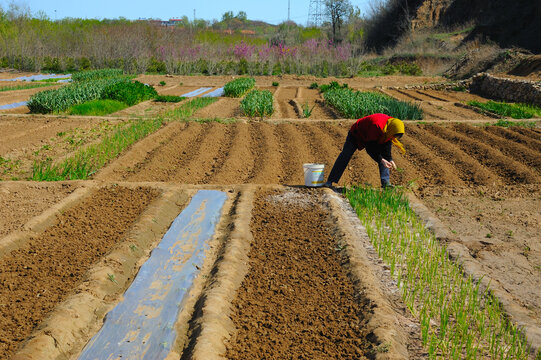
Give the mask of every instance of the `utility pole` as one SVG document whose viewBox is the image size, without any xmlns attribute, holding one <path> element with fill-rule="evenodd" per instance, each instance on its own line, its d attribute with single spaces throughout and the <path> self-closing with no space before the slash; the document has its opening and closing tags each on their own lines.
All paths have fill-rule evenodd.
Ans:
<svg viewBox="0 0 541 360">
<path fill-rule="evenodd" d="M 307 26 L 311 26 L 320 27 L 322 24 L 323 20 L 323 16 L 324 0 L 310 0 L 309 6 L 309 10 Z"/>
<path fill-rule="evenodd" d="M 288 0 L 288 22 L 290 22 L 290 0 Z"/>
<path fill-rule="evenodd" d="M 194 14 L 193 19 L 194 24 L 195 24 L 196 16 L 196 9 L 193 10 Z"/>
</svg>

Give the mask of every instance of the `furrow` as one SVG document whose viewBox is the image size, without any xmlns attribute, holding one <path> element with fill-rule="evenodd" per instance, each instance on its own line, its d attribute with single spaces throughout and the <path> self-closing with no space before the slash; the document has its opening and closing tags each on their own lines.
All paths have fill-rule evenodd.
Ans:
<svg viewBox="0 0 541 360">
<path fill-rule="evenodd" d="M 438 156 L 455 168 L 460 179 L 467 183 L 471 183 L 485 185 L 496 183 L 501 183 L 502 181 L 497 175 L 489 171 L 477 161 L 473 159 L 455 144 L 439 137 L 439 134 L 435 135 L 425 129 L 435 127 L 432 125 L 428 126 L 412 126 L 407 129 L 408 135 L 421 142 Z"/>
<path fill-rule="evenodd" d="M 495 134 L 505 139 L 511 140 L 517 143 L 519 143 L 538 152 L 541 152 L 541 141 L 535 140 L 533 136 L 531 136 L 531 132 L 522 133 L 505 128 L 497 126 L 488 126 L 487 129 L 488 132 Z"/>
<path fill-rule="evenodd" d="M 232 138 L 232 142 L 224 150 L 219 152 L 218 158 L 214 161 L 213 166 L 214 172 L 205 183 L 222 184 L 236 184 L 245 183 L 245 180 L 249 175 L 254 166 L 254 155 L 250 146 L 254 141 L 249 130 L 250 125 L 245 123 L 238 123 L 230 126 L 234 127 Z"/>
<path fill-rule="evenodd" d="M 289 185 L 296 185 L 304 183 L 303 167 L 303 163 L 312 162 L 310 153 L 306 145 L 306 141 L 298 129 L 299 126 L 288 123 L 277 125 L 278 138 L 282 140 L 281 145 L 281 161 L 283 172 L 283 176 L 282 183 Z"/>
<path fill-rule="evenodd" d="M 273 125 L 266 123 L 259 123 L 251 123 L 250 130 L 252 138 L 251 150 L 255 158 L 254 165 L 246 182 L 258 184 L 273 184 L 282 183 L 282 179 L 284 178 L 283 171 L 280 160 L 283 154 L 280 148 L 279 138 L 277 134 L 278 125 Z"/>
<path fill-rule="evenodd" d="M 202 128 L 199 124 L 189 123 L 183 129 L 179 129 L 172 133 L 163 144 L 151 152 L 142 162 L 138 164 L 132 169 L 127 169 L 122 178 L 129 181 L 169 181 L 177 172 L 181 171 L 185 165 L 194 155 L 197 151 L 205 135 Z"/>
<path fill-rule="evenodd" d="M 457 144 L 458 147 L 495 173 L 501 176 L 507 184 L 522 183 L 530 184 L 540 182 L 540 177 L 526 166 L 506 156 L 499 151 L 487 145 L 478 143 L 465 136 L 443 126 L 430 126 L 426 128 L 433 134 L 441 137 L 449 142 Z"/>
<path fill-rule="evenodd" d="M 471 138 L 473 138 L 491 147 L 498 149 L 503 154 L 512 158 L 528 167 L 541 172 L 541 154 L 521 144 L 516 143 L 511 140 L 503 139 L 488 132 L 487 127 L 483 128 L 479 128 L 468 124 L 456 124 L 453 128 L 454 130 L 463 134 Z"/>
</svg>

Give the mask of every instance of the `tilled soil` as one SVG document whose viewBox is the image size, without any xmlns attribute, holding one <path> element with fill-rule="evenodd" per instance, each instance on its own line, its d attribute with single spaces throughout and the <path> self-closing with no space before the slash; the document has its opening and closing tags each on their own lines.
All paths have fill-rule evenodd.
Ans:
<svg viewBox="0 0 541 360">
<path fill-rule="evenodd" d="M 0 183 L 0 238 L 14 231 L 22 229 L 23 225 L 33 217 L 36 216 L 74 191 L 75 186 L 67 184 L 51 184 L 47 186 L 42 186 L 39 184 Z"/>
<path fill-rule="evenodd" d="M 113 130 L 117 121 L 113 120 L 74 118 L 67 119 L 61 118 L 28 117 L 24 118 L 0 118 L 0 133 L 2 133 L 2 142 L 0 142 L 0 180 L 24 179 L 30 177 L 34 163 L 48 159 L 58 160 L 78 150 L 83 146 L 98 141 Z"/>
<path fill-rule="evenodd" d="M 237 122 L 229 125 L 218 123 L 190 123 L 183 129 L 171 129 L 169 140 L 160 144 L 148 144 L 153 150 L 133 168 L 124 171 L 107 180 L 152 181 L 161 181 L 194 184 L 236 184 L 245 183 L 299 185 L 304 184 L 302 163 L 324 163 L 328 173 L 341 149 L 349 128 L 350 122 L 331 124 L 319 122 L 296 124 L 285 123 L 271 124 L 264 122 Z M 408 151 L 404 156 L 395 150 L 393 154 L 399 169 L 392 174 L 392 180 L 395 184 L 414 186 L 434 185 L 461 186 L 516 184 L 541 184 L 541 153 L 538 148 L 536 129 L 525 129 L 523 135 L 508 130 L 497 130 L 493 127 L 475 127 L 465 124 L 444 126 L 438 125 L 423 125 L 408 123 L 404 142 Z M 356 153 L 345 172 L 340 184 L 368 182 L 378 187 L 379 181 L 376 165 L 363 150 Z"/>
<path fill-rule="evenodd" d="M 147 188 L 129 189 L 116 186 L 103 189 L 77 206 L 60 215 L 56 224 L 37 237 L 0 259 L 0 358 L 8 358 L 41 322 L 54 307 L 64 300 L 84 278 L 87 271 L 100 259 L 118 244 L 141 213 L 157 195 L 157 191 Z"/>
<path fill-rule="evenodd" d="M 337 235 L 333 230 L 335 223 L 324 203 L 321 192 L 308 190 L 259 192 L 252 213 L 251 229 L 254 238 L 249 257 L 249 272 L 243 282 L 233 303 L 234 312 L 232 319 L 236 327 L 236 333 L 228 345 L 226 357 L 230 359 L 283 359 L 287 358 L 304 359 L 364 359 L 372 351 L 362 325 L 367 308 L 348 275 L 347 260 L 341 256 Z"/>
</svg>

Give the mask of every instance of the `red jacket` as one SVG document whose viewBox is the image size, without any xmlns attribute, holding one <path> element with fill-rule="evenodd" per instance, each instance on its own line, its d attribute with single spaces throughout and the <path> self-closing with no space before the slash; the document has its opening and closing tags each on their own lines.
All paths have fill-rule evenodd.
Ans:
<svg viewBox="0 0 541 360">
<path fill-rule="evenodd" d="M 351 127 L 349 132 L 352 135 L 359 150 L 365 149 L 367 143 L 374 142 L 382 145 L 384 138 L 384 129 L 390 116 L 380 113 L 376 113 L 357 120 Z"/>
</svg>

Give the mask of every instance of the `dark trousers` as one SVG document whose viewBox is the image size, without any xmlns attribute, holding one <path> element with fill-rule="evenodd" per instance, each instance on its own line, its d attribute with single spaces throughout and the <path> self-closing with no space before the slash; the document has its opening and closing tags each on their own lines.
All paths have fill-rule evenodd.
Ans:
<svg viewBox="0 0 541 360">
<path fill-rule="evenodd" d="M 329 175 L 327 182 L 338 183 L 341 177 L 351 158 L 357 149 L 357 146 L 349 132 L 347 137 L 342 150 L 335 162 Z M 390 184 L 390 170 L 382 164 L 379 160 L 379 155 L 376 149 L 371 147 L 367 147 L 367 152 L 372 159 L 378 163 L 379 170 L 380 174 L 381 184 L 383 186 Z"/>
</svg>

